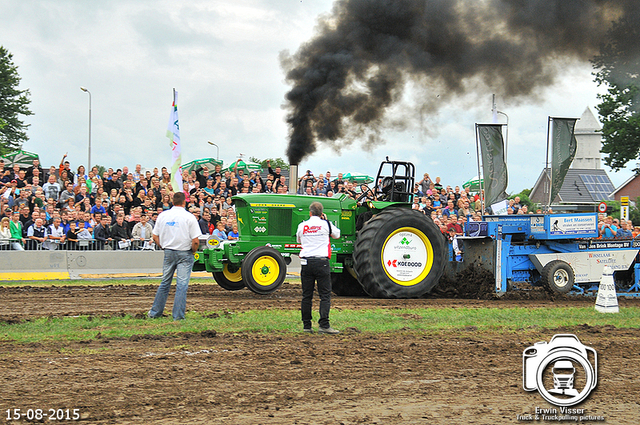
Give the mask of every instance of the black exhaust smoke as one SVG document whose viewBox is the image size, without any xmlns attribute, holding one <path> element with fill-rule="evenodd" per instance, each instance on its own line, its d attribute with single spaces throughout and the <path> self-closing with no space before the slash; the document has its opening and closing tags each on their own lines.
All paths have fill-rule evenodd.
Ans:
<svg viewBox="0 0 640 425">
<path fill-rule="evenodd" d="M 558 71 L 575 61 L 586 61 L 594 57 L 601 46 L 612 41 L 606 39 L 611 23 L 628 15 L 640 26 L 640 0 L 341 0 L 334 4 L 332 13 L 320 20 L 315 38 L 303 44 L 295 54 L 281 53 L 280 61 L 291 89 L 286 95 L 287 120 L 290 130 L 287 154 L 290 163 L 299 163 L 307 155 L 315 151 L 317 141 L 327 142 L 337 151 L 359 139 L 366 150 L 381 142 L 381 128 L 403 128 L 410 121 L 385 113 L 402 98 L 405 86 L 410 82 L 421 88 L 420 113 L 434 113 L 447 101 L 461 95 L 495 93 L 506 98 L 535 99 L 536 89 L 553 84 Z"/>
</svg>

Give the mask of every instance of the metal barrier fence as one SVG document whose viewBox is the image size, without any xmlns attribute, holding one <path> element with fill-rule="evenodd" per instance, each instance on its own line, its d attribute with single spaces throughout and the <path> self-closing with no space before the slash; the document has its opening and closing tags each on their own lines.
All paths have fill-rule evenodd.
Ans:
<svg viewBox="0 0 640 425">
<path fill-rule="evenodd" d="M 137 239 L 119 241 L 111 240 L 107 241 L 92 240 L 66 241 L 62 242 L 55 240 L 48 240 L 44 242 L 40 242 L 35 240 L 26 239 L 23 245 L 19 239 L 0 239 L 0 251 L 20 251 L 24 250 L 29 251 L 49 250 L 80 251 L 118 250 L 129 251 L 149 251 L 160 250 L 151 239 L 147 239 L 143 240 Z"/>
</svg>

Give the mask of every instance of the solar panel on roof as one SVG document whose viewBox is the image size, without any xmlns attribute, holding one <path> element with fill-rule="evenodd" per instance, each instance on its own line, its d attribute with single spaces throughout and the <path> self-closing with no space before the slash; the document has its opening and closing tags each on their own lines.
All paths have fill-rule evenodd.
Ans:
<svg viewBox="0 0 640 425">
<path fill-rule="evenodd" d="M 594 201 L 610 200 L 614 199 L 610 195 L 615 189 L 613 185 L 607 177 L 602 175 L 598 175 L 580 174 L 580 177 L 589 193 Z"/>
</svg>

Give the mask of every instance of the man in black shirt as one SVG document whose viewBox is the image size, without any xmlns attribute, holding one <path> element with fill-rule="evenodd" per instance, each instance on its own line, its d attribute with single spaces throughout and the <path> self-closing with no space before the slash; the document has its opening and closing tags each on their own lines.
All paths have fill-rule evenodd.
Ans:
<svg viewBox="0 0 640 425">
<path fill-rule="evenodd" d="M 116 248 L 119 248 L 119 242 L 128 241 L 130 242 L 131 236 L 131 232 L 127 224 L 124 223 L 124 214 L 118 214 L 116 217 L 116 223 L 111 226 L 111 236 L 116 243 Z"/>
<path fill-rule="evenodd" d="M 97 249 L 104 249 L 105 243 L 112 240 L 110 231 L 109 226 L 110 217 L 107 215 L 103 215 L 100 224 L 96 225 L 94 229 L 94 238 L 96 242 Z"/>
<path fill-rule="evenodd" d="M 268 171 L 269 173 L 270 174 L 274 176 L 274 181 L 278 181 L 282 175 L 281 172 L 281 167 L 277 166 L 275 167 L 275 171 L 273 171 L 270 164 L 270 160 L 267 160 Z"/>
</svg>

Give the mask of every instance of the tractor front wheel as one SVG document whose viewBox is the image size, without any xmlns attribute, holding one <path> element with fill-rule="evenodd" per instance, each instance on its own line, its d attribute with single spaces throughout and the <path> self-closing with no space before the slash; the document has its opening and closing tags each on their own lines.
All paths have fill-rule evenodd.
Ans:
<svg viewBox="0 0 640 425">
<path fill-rule="evenodd" d="M 270 294 L 279 288 L 286 278 L 286 264 L 284 259 L 280 253 L 275 249 L 267 246 L 263 246 L 252 249 L 246 256 L 242 263 L 243 277 L 244 284 L 252 291 L 257 294 L 264 295 Z"/>
</svg>

